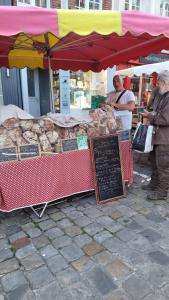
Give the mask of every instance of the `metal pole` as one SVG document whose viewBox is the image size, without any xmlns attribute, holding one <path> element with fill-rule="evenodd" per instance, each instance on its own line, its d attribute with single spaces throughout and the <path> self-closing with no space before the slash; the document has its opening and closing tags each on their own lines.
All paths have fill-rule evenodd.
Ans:
<svg viewBox="0 0 169 300">
<path fill-rule="evenodd" d="M 50 109 L 53 114 L 55 111 L 54 104 L 53 89 L 53 75 L 51 67 L 51 60 L 49 55 L 48 58 L 48 65 L 49 73 L 50 89 Z"/>
</svg>

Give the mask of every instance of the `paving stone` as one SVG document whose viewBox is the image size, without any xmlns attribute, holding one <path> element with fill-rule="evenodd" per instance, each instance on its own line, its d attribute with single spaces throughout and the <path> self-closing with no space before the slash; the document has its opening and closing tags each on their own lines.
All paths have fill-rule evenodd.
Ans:
<svg viewBox="0 0 169 300">
<path fill-rule="evenodd" d="M 86 234 L 82 234 L 73 238 L 73 242 L 74 240 L 75 242 L 78 246 L 82 248 L 83 246 L 91 242 L 92 240 L 92 238 Z"/>
<path fill-rule="evenodd" d="M 51 240 L 55 239 L 65 234 L 64 233 L 61 229 L 60 229 L 56 227 L 52 228 L 46 231 L 45 232 L 44 234 Z"/>
<path fill-rule="evenodd" d="M 56 275 L 56 279 L 62 289 L 75 283 L 78 281 L 79 281 L 79 273 L 71 267 L 68 267 L 68 268 L 64 270 L 57 273 Z M 74 261 L 73 263 L 75 263 Z"/>
<path fill-rule="evenodd" d="M 122 251 L 120 250 L 125 250 L 126 248 L 125 249 L 125 244 L 123 242 L 116 238 L 111 238 L 109 239 L 108 239 L 103 242 L 103 246 L 111 252 L 114 253 L 119 253 Z"/>
<path fill-rule="evenodd" d="M 32 242 L 34 246 L 38 249 L 39 249 L 49 244 L 49 242 L 48 238 L 44 235 L 42 233 L 42 235 L 32 239 Z M 46 232 L 45 233 L 46 235 Z"/>
<path fill-rule="evenodd" d="M 69 219 L 74 220 L 80 217 L 83 217 L 85 215 L 83 213 L 79 211 L 74 210 L 68 213 L 68 215 Z"/>
<path fill-rule="evenodd" d="M 158 213 L 150 212 L 147 216 L 146 214 L 147 219 L 148 219 L 157 223 L 160 223 L 165 221 L 166 219 L 159 214 Z"/>
<path fill-rule="evenodd" d="M 6 274 L 8 273 L 16 270 L 20 268 L 19 267 L 17 260 L 15 258 L 11 258 L 13 259 L 10 259 L 0 263 L 0 275 Z"/>
<path fill-rule="evenodd" d="M 98 223 L 105 227 L 106 226 L 114 226 L 116 224 L 114 220 L 108 216 L 100 216 L 102 217 L 98 217 L 96 220 Z"/>
<path fill-rule="evenodd" d="M 140 300 L 144 298 L 146 296 L 152 292 L 151 288 L 149 286 L 146 281 L 141 278 L 137 277 L 136 275 L 132 275 L 132 276 L 125 280 L 124 284 L 123 282 L 123 287 L 126 292 L 134 299 Z"/>
<path fill-rule="evenodd" d="M 21 263 L 27 271 L 37 268 L 42 265 L 44 264 L 44 262 L 39 254 L 35 253 L 31 255 L 26 257 L 25 258 L 20 260 Z"/>
<path fill-rule="evenodd" d="M 26 287 L 23 286 L 19 287 L 14 290 L 10 293 L 8 293 L 6 297 L 7 299 L 8 300 L 36 300 L 34 293 L 29 289 Z"/>
<path fill-rule="evenodd" d="M 41 266 L 40 268 L 27 272 L 25 272 L 25 275 L 28 279 L 33 289 L 37 289 L 44 286 L 44 284 L 46 285 L 55 280 L 55 279 L 49 270 L 46 266 Z"/>
<path fill-rule="evenodd" d="M 154 289 L 156 289 L 160 290 L 162 286 L 164 286 L 169 281 L 168 274 L 168 270 L 165 269 L 165 268 L 155 264 L 156 265 L 152 264 L 147 269 L 143 271 L 143 275 L 147 282 L 149 282 Z"/>
<path fill-rule="evenodd" d="M 13 225 L 7 225 L 6 228 L 6 232 L 7 236 L 9 236 L 19 232 L 23 230 L 22 229 L 21 226 L 20 226 L 16 224 L 11 224 Z"/>
<path fill-rule="evenodd" d="M 129 248 L 143 252 L 147 251 L 152 249 L 152 247 L 149 241 L 144 237 L 140 235 L 139 235 L 133 240 L 131 240 L 127 243 Z"/>
<path fill-rule="evenodd" d="M 90 266 L 91 261 L 89 257 L 87 256 L 83 256 L 78 259 L 79 260 L 74 261 L 71 263 L 74 268 L 79 272 L 82 272 L 87 269 L 88 266 Z"/>
<path fill-rule="evenodd" d="M 90 242 L 90 243 L 86 245 L 82 248 L 85 253 L 90 256 L 93 256 L 100 252 L 104 250 L 103 246 L 102 246 L 96 242 L 94 241 Z"/>
<path fill-rule="evenodd" d="M 149 229 L 145 229 L 145 230 L 140 232 L 140 234 L 146 238 L 152 243 L 154 243 L 160 240 L 162 237 L 161 235 L 153 230 L 148 228 Z"/>
<path fill-rule="evenodd" d="M 64 218 L 65 218 L 65 214 L 61 212 L 56 212 L 52 214 L 50 214 L 50 218 L 54 220 L 54 221 L 58 221 Z"/>
<path fill-rule="evenodd" d="M 67 227 L 75 225 L 67 218 L 63 219 L 62 220 L 57 222 L 57 224 L 56 224 L 59 228 L 64 229 Z"/>
<path fill-rule="evenodd" d="M 160 293 L 158 291 L 157 294 L 153 294 L 155 293 L 149 295 L 144 298 L 144 300 L 168 300 L 168 295 L 166 299 L 163 295 L 158 294 Z"/>
<path fill-rule="evenodd" d="M 15 240 L 12 244 L 12 248 L 13 246 L 14 250 L 17 250 L 26 246 L 30 244 L 31 242 L 31 240 L 27 237 L 22 237 L 24 238 L 19 238 L 21 239 Z"/>
<path fill-rule="evenodd" d="M 32 238 L 34 238 L 40 236 L 42 233 L 40 229 L 36 228 L 31 228 L 33 229 L 29 229 L 27 232 L 28 235 Z"/>
<path fill-rule="evenodd" d="M 115 260 L 109 264 L 108 265 L 106 268 L 106 269 L 111 275 L 117 279 L 124 277 L 128 275 L 132 272 L 132 269 L 125 264 L 124 262 L 119 259 L 117 259 Z"/>
<path fill-rule="evenodd" d="M 40 223 L 41 222 L 49 219 L 49 216 L 46 214 L 45 214 L 40 218 L 37 216 L 36 216 L 34 212 L 33 212 L 31 216 L 32 221 L 35 223 Z"/>
<path fill-rule="evenodd" d="M 96 219 L 98 217 L 102 216 L 103 214 L 103 212 L 97 208 L 93 207 L 92 207 L 85 209 L 84 214 L 86 214 L 89 218 Z"/>
<path fill-rule="evenodd" d="M 66 269 L 68 266 L 67 262 L 65 260 L 62 256 L 58 254 L 58 255 L 52 257 L 47 260 L 47 264 L 50 270 L 53 274 L 60 272 L 62 270 Z"/>
<path fill-rule="evenodd" d="M 51 245 L 47 245 L 47 246 L 41 249 L 40 252 L 43 258 L 46 259 L 47 259 L 58 254 L 58 251 L 55 249 L 57 248 L 55 248 Z"/>
<path fill-rule="evenodd" d="M 41 288 L 34 291 L 36 296 L 36 300 L 62 300 L 60 296 L 62 292 L 61 288 L 60 288 L 58 283 L 56 282 L 57 281 L 53 282 L 47 285 L 41 287 Z"/>
<path fill-rule="evenodd" d="M 92 219 L 87 217 L 88 216 L 82 216 L 84 217 L 79 217 L 73 221 L 79 226 L 82 227 L 84 227 L 92 223 Z"/>
<path fill-rule="evenodd" d="M 29 222 L 29 223 L 22 225 L 22 228 L 27 234 L 28 230 L 35 228 L 36 228 L 36 226 L 33 222 Z"/>
<path fill-rule="evenodd" d="M 158 251 L 153 251 L 148 253 L 148 255 L 152 261 L 153 261 L 161 265 L 169 265 L 169 256 L 168 256 L 161 251 L 160 251 L 156 250 Z"/>
<path fill-rule="evenodd" d="M 5 292 L 9 292 L 14 290 L 19 287 L 28 287 L 28 283 L 26 279 L 25 278 L 24 273 L 18 270 L 18 271 L 13 272 L 9 274 L 4 275 L 1 280 L 1 283 L 3 288 Z"/>
<path fill-rule="evenodd" d="M 169 283 L 168 283 L 162 287 L 161 290 L 164 295 L 164 296 L 168 297 L 169 293 Z"/>
<path fill-rule="evenodd" d="M 111 238 L 112 238 L 112 234 L 108 231 L 106 230 L 104 230 L 98 233 L 93 237 L 95 241 L 99 243 L 103 243 L 106 239 Z"/>
<path fill-rule="evenodd" d="M 52 241 L 52 243 L 56 249 L 62 248 L 71 244 L 72 244 L 72 239 L 69 237 L 65 235 L 60 237 L 59 237 Z"/>
<path fill-rule="evenodd" d="M 95 223 L 92 223 L 87 226 L 83 228 L 84 231 L 88 233 L 88 234 L 92 236 L 99 232 L 103 230 L 103 226 L 99 224 L 94 222 Z"/>
<path fill-rule="evenodd" d="M 119 223 L 117 223 L 111 226 L 106 226 L 106 229 L 112 233 L 115 233 L 125 228 L 124 227 L 124 226 Z"/>
<path fill-rule="evenodd" d="M 53 220 L 49 219 L 47 220 L 46 220 L 42 222 L 41 221 L 38 225 L 41 229 L 41 230 L 45 231 L 51 228 L 56 226 L 56 224 Z"/>
<path fill-rule="evenodd" d="M 4 249 L 0 250 L 0 262 L 2 262 L 8 259 L 13 257 L 13 252 L 9 249 Z"/>
<path fill-rule="evenodd" d="M 111 263 L 113 259 L 112 254 L 108 251 L 105 250 L 97 254 L 93 257 L 95 261 L 99 264 L 104 266 Z"/>
<path fill-rule="evenodd" d="M 85 283 L 87 282 L 83 280 L 83 282 L 81 281 L 79 281 L 69 286 L 67 290 L 65 292 L 65 296 L 61 299 L 64 300 L 77 300 L 81 299 L 86 300 L 93 300 L 93 297 L 94 299 L 94 300 L 98 300 L 98 298 L 96 298 L 94 288 L 92 290 L 89 286 L 89 283 Z M 93 296 L 94 294 L 94 297 Z"/>
<path fill-rule="evenodd" d="M 107 299 L 109 300 L 130 300 L 123 291 L 114 291 L 110 297 L 110 298 Z"/>
<path fill-rule="evenodd" d="M 71 237 L 73 237 L 81 234 L 82 232 L 81 228 L 77 226 L 74 225 L 72 226 L 67 227 L 64 229 L 66 234 Z"/>
<path fill-rule="evenodd" d="M 137 221 L 132 220 L 128 225 L 127 223 L 127 228 L 130 230 L 135 230 L 133 231 L 139 232 L 143 227 L 136 222 Z"/>
<path fill-rule="evenodd" d="M 100 293 L 102 296 L 106 296 L 107 295 L 118 287 L 116 285 L 110 276 L 100 268 L 98 267 L 97 267 L 95 268 L 89 272 L 88 273 L 87 278 L 92 282 L 95 287 Z"/>
<path fill-rule="evenodd" d="M 9 237 L 9 241 L 12 243 L 21 238 L 27 237 L 26 236 L 25 232 L 21 231 L 18 232 L 10 236 Z"/>
<path fill-rule="evenodd" d="M 127 225 L 130 224 L 132 221 L 132 219 L 128 217 L 121 217 L 123 218 L 119 218 L 118 221 L 121 225 L 125 226 L 129 226 Z"/>
<path fill-rule="evenodd" d="M 128 217 L 131 217 L 137 214 L 137 212 L 130 208 L 125 205 L 120 205 L 117 207 L 118 211 L 120 211 L 124 216 Z"/>
<path fill-rule="evenodd" d="M 61 249 L 60 248 L 60 252 L 64 257 L 64 259 L 65 257 L 67 261 L 71 262 L 78 259 L 79 258 L 84 255 L 84 252 L 76 245 L 72 244 L 70 245 L 65 247 Z"/>
<path fill-rule="evenodd" d="M 113 211 L 111 215 L 111 218 L 114 220 L 116 220 L 124 216 L 120 211 L 116 210 L 117 211 Z"/>
<path fill-rule="evenodd" d="M 117 232 L 116 235 L 120 240 L 121 238 L 121 240 L 126 242 L 131 240 L 137 238 L 137 234 L 127 229 L 123 229 L 123 230 Z"/>
<path fill-rule="evenodd" d="M 64 213 L 68 214 L 75 210 L 76 209 L 75 205 L 72 205 L 76 202 L 72 202 L 70 203 L 69 201 L 70 204 L 67 203 L 67 206 L 65 206 L 65 205 L 61 207 L 61 209 Z"/>
<path fill-rule="evenodd" d="M 27 256 L 34 254 L 36 252 L 36 248 L 31 244 L 29 245 L 28 245 L 22 248 L 17 250 L 15 254 L 15 255 L 18 259 L 22 259 L 26 257 Z"/>
<path fill-rule="evenodd" d="M 48 206 L 46 210 L 46 213 L 50 215 L 51 214 L 56 213 L 54 212 L 59 212 L 59 210 L 56 206 L 52 205 L 50 206 Z"/>
<path fill-rule="evenodd" d="M 7 239 L 0 239 L 0 250 L 6 249 L 9 248 L 9 244 Z"/>
</svg>

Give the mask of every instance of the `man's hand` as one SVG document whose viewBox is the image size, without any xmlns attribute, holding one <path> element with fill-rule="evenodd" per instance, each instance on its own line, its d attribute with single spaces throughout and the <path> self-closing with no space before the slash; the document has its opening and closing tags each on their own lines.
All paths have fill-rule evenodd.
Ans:
<svg viewBox="0 0 169 300">
<path fill-rule="evenodd" d="M 144 112 L 139 114 L 146 118 L 148 118 L 152 113 L 147 111 L 147 110 L 144 109 Z"/>
</svg>

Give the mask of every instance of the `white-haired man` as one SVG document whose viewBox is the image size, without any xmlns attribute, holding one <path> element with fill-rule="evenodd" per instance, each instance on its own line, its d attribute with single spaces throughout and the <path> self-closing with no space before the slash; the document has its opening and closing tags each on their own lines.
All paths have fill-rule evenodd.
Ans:
<svg viewBox="0 0 169 300">
<path fill-rule="evenodd" d="M 123 86 L 123 80 L 122 76 L 116 75 L 115 75 L 113 79 L 113 85 L 115 89 L 115 90 L 109 93 L 105 101 L 108 104 L 113 108 L 114 114 L 121 117 L 122 125 L 123 125 L 123 129 L 131 129 L 132 125 L 132 111 L 134 110 L 135 106 L 135 97 L 132 91 L 128 90 L 125 90 Z"/>
<path fill-rule="evenodd" d="M 151 180 L 149 184 L 142 187 L 145 190 L 153 191 L 147 197 L 148 200 L 165 200 L 167 199 L 169 184 L 169 71 L 164 71 L 159 74 L 158 79 L 158 83 L 160 96 L 156 97 L 153 104 L 154 112 L 153 114 L 145 110 L 142 115 L 147 118 L 150 122 L 150 124 L 154 125 L 155 133 L 153 136 L 153 142 L 154 146 L 153 150 L 150 154 L 150 159 L 152 167 L 152 171 Z"/>
</svg>

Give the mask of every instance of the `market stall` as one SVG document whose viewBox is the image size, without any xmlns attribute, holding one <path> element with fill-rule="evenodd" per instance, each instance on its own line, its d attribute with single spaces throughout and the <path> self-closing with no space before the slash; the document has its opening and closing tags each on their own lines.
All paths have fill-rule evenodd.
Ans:
<svg viewBox="0 0 169 300">
<path fill-rule="evenodd" d="M 17 67 L 64 69 L 78 70 L 98 72 L 114 64 L 125 63 L 141 55 L 145 56 L 151 51 L 156 52 L 169 46 L 169 19 L 136 12 L 97 11 L 58 10 L 37 8 L 9 7 L 0 7 L 0 65 L 8 68 Z M 13 141 L 16 145 L 5 154 L 7 162 L 1 162 L 0 167 L 1 174 L 0 181 L 0 209 L 7 211 L 23 207 L 49 202 L 70 195 L 89 190 L 94 189 L 93 170 L 91 163 L 90 149 L 69 151 L 60 154 L 57 145 L 52 144 L 51 149 L 45 148 L 49 137 L 45 138 L 44 149 L 42 145 L 43 139 L 41 129 L 36 141 L 33 135 L 24 130 L 19 143 Z M 123 171 L 123 178 L 128 184 L 132 183 L 132 172 L 133 168 L 132 161 L 131 145 L 129 137 L 120 142 L 121 167 Z M 117 133 L 117 129 L 112 128 L 113 121 L 109 127 L 110 131 L 106 132 L 104 124 L 100 122 L 96 127 L 89 131 L 93 135 L 108 135 L 112 133 Z M 39 155 L 39 142 L 42 152 L 48 156 L 25 159 L 28 152 Z M 27 139 L 26 147 L 21 154 L 21 146 L 25 147 L 22 138 Z M 7 157 L 15 157 L 15 161 L 9 162 Z M 4 145 L 2 145 L 2 157 L 4 154 Z M 31 148 L 36 144 L 36 150 Z M 16 133 L 12 137 L 15 139 Z"/>
</svg>

